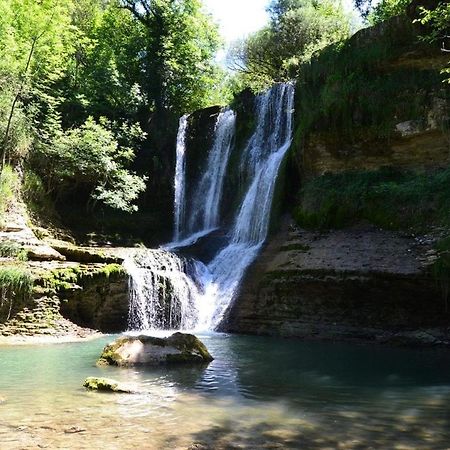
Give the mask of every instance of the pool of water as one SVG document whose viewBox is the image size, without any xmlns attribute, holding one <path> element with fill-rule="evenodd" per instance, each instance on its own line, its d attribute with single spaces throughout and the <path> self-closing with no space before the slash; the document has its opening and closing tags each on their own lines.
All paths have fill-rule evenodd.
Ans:
<svg viewBox="0 0 450 450">
<path fill-rule="evenodd" d="M 216 359 L 207 367 L 143 369 L 96 368 L 95 363 L 104 345 L 112 340 L 112 336 L 84 343 L 34 346 L 0 347 L 0 413 L 0 449 L 40 448 L 97 449 L 220 449 L 246 448 L 345 449 L 387 448 L 404 449 L 442 449 L 450 447 L 450 352 L 436 349 L 418 350 L 386 348 L 377 346 L 311 342 L 270 338 L 213 334 L 200 336 Z M 106 376 L 132 384 L 138 394 L 109 394 L 86 391 L 81 385 L 87 376 Z"/>
</svg>

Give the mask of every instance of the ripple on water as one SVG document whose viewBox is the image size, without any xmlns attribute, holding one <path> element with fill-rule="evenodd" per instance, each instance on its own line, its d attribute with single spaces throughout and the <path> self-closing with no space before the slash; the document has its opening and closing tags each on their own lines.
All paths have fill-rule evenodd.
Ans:
<svg viewBox="0 0 450 450">
<path fill-rule="evenodd" d="M 79 344 L 0 349 L 0 396 L 7 399 L 1 405 L 0 440 L 2 449 L 33 448 L 103 448 L 114 449 L 143 448 L 147 449 L 186 448 L 196 443 L 216 449 L 233 447 L 252 448 L 274 447 L 285 448 L 378 448 L 446 448 L 450 439 L 449 425 L 450 409 L 450 366 L 446 351 L 415 352 L 410 350 L 388 349 L 374 351 L 371 347 L 317 343 L 261 338 L 209 335 L 202 337 L 216 359 L 207 367 L 140 369 L 96 368 L 95 362 L 103 346 L 111 338 Z M 107 376 L 136 386 L 138 393 L 130 395 L 112 395 L 86 391 L 80 386 L 85 377 L 97 375 Z"/>
</svg>

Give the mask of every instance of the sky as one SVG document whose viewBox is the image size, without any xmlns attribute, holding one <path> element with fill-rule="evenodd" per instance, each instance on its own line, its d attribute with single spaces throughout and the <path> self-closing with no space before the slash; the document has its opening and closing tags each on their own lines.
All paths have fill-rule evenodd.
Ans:
<svg viewBox="0 0 450 450">
<path fill-rule="evenodd" d="M 237 39 L 245 36 L 263 27 L 268 22 L 268 16 L 264 9 L 271 0 L 204 0 L 207 10 L 209 10 L 220 27 L 220 31 L 227 44 Z M 342 0 L 347 10 L 353 10 L 352 0 Z"/>
</svg>

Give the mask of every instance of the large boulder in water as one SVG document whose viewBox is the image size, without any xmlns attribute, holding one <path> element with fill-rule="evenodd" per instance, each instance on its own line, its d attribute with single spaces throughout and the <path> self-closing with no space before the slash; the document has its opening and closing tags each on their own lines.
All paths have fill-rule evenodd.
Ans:
<svg viewBox="0 0 450 450">
<path fill-rule="evenodd" d="M 130 336 L 121 337 L 105 347 L 98 362 L 99 365 L 114 365 L 121 366 L 144 365 L 176 364 L 205 363 L 211 362 L 213 358 L 208 351 L 205 345 L 194 335 L 177 332 L 166 338 L 161 338 L 143 335 L 134 337 Z"/>
</svg>

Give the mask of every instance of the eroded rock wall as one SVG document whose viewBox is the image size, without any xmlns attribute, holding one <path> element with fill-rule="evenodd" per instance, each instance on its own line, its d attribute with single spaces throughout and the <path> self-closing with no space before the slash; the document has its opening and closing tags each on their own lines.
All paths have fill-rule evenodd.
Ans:
<svg viewBox="0 0 450 450">
<path fill-rule="evenodd" d="M 240 294 L 231 309 L 225 327 L 226 331 L 257 334 L 267 334 L 313 338 L 338 339 L 358 339 L 384 341 L 401 340 L 420 341 L 416 333 L 427 333 L 432 329 L 430 341 L 446 340 L 450 319 L 440 290 L 428 269 L 434 258 L 430 241 L 367 227 L 319 233 L 296 229 L 290 222 L 271 240 L 245 278 Z"/>
</svg>

